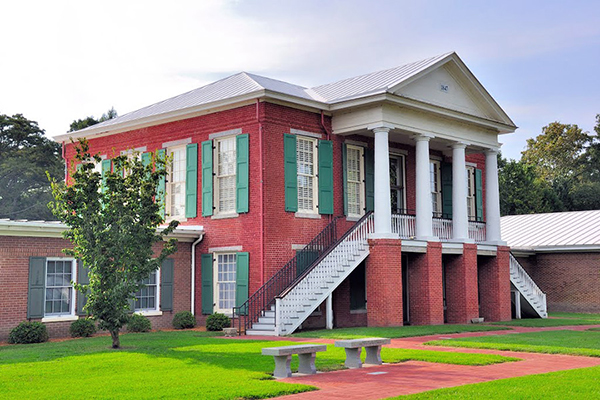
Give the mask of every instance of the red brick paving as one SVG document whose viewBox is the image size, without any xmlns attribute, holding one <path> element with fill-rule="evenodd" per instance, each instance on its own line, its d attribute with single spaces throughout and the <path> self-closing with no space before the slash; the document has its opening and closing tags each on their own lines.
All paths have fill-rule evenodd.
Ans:
<svg viewBox="0 0 600 400">
<path fill-rule="evenodd" d="M 412 361 L 395 364 L 385 364 L 381 366 L 371 366 L 360 369 L 336 371 L 282 379 L 283 382 L 306 384 L 318 387 L 318 391 L 308 392 L 279 397 L 278 399 L 297 399 L 301 400 L 322 399 L 366 400 L 371 399 L 379 399 L 437 389 L 501 379 L 570 369 L 600 366 L 600 358 L 575 356 L 474 349 L 423 346 L 424 342 L 437 339 L 535 332 L 550 330 L 585 330 L 592 326 L 562 326 L 564 327 L 534 328 L 515 327 L 510 331 L 476 332 L 393 339 L 389 347 L 457 352 L 496 354 L 520 358 L 522 361 L 483 366 L 468 366 Z M 333 340 L 320 339 L 282 338 L 280 340 L 306 341 L 332 344 Z M 259 337 L 246 337 L 252 340 Z M 272 338 L 259 338 L 273 340 Z"/>
</svg>

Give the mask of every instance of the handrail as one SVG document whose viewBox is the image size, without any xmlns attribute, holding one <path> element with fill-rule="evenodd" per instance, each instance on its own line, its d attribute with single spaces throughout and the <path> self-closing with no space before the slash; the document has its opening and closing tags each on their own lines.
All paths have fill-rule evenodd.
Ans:
<svg viewBox="0 0 600 400">
<path fill-rule="evenodd" d="M 543 311 L 545 313 L 547 312 L 546 295 L 539 287 L 520 264 L 514 255 L 510 252 L 510 270 L 515 271 L 520 279 L 526 284 L 530 287 L 533 293 L 540 301 L 542 305 Z"/>
<path fill-rule="evenodd" d="M 325 252 L 317 259 L 303 273 L 290 283 L 288 287 L 283 290 L 276 298 L 283 298 L 305 277 L 330 253 L 354 231 L 354 228 L 360 226 L 374 211 L 369 211 L 364 215 L 333 245 L 329 247 L 327 251 Z"/>
<path fill-rule="evenodd" d="M 241 335 L 242 321 L 244 317 L 244 330 L 246 330 L 261 317 L 263 312 L 274 302 L 276 296 L 290 284 L 298 275 L 302 274 L 312 265 L 318 261 L 323 253 L 336 244 L 337 230 L 337 221 L 342 217 L 336 217 L 314 238 L 276 273 L 269 279 L 241 305 L 233 308 L 233 312 L 232 327 L 237 316 L 238 323 L 238 331 Z"/>
</svg>

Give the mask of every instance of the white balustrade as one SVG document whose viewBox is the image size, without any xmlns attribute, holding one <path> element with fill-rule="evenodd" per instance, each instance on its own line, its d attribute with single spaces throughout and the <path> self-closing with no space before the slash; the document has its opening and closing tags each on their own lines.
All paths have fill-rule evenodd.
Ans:
<svg viewBox="0 0 600 400">
<path fill-rule="evenodd" d="M 451 219 L 447 219 L 434 217 L 432 223 L 433 235 L 438 237 L 442 241 L 447 241 L 452 239 L 453 232 L 452 221 Z"/>
<path fill-rule="evenodd" d="M 392 233 L 398 234 L 400 238 L 404 239 L 408 239 L 416 237 L 416 216 L 412 215 L 402 214 L 392 214 Z"/>
<path fill-rule="evenodd" d="M 469 238 L 473 240 L 477 243 L 484 242 L 486 239 L 486 226 L 485 222 L 469 221 L 468 230 Z"/>
</svg>

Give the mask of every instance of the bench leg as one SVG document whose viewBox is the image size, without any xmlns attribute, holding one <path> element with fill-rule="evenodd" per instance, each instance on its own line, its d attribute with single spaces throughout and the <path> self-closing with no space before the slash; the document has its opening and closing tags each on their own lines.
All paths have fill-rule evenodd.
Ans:
<svg viewBox="0 0 600 400">
<path fill-rule="evenodd" d="M 366 355 L 365 364 L 377 365 L 381 365 L 382 364 L 382 360 L 380 354 L 381 350 L 381 346 L 367 346 L 369 347 L 365 347 L 366 351 Z"/>
<path fill-rule="evenodd" d="M 358 347 L 360 348 L 345 348 L 346 356 L 345 365 L 346 367 L 351 369 L 360 368 L 362 367 L 362 363 L 360 359 L 360 355 L 362 350 L 362 348 Z"/>
<path fill-rule="evenodd" d="M 316 370 L 315 363 L 316 353 L 307 353 L 305 354 L 299 354 L 299 367 L 298 372 L 304 374 L 316 374 Z"/>
<path fill-rule="evenodd" d="M 275 363 L 275 367 L 273 375 L 276 378 L 286 378 L 292 376 L 290 365 L 291 361 L 291 355 L 286 356 L 274 356 Z"/>
</svg>

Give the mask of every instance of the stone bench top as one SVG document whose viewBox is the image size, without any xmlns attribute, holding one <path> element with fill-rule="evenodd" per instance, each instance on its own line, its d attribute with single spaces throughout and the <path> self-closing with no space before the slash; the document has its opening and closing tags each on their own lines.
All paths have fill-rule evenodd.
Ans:
<svg viewBox="0 0 600 400">
<path fill-rule="evenodd" d="M 368 347 L 375 346 L 379 346 L 389 344 L 391 343 L 391 339 L 387 338 L 361 338 L 359 339 L 355 339 L 341 340 L 335 341 L 335 347 L 350 348 Z"/>
<path fill-rule="evenodd" d="M 277 347 L 263 348 L 262 351 L 262 355 L 279 356 L 285 356 L 295 354 L 301 354 L 321 352 L 326 351 L 326 345 L 301 344 L 303 345 L 294 345 Z"/>
</svg>

